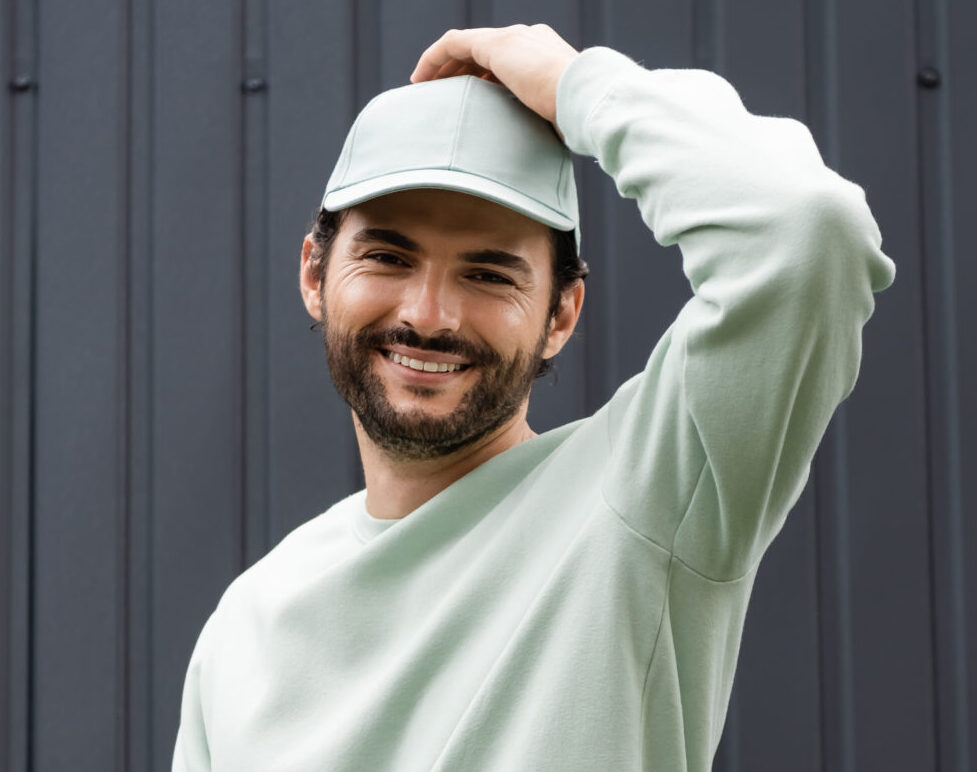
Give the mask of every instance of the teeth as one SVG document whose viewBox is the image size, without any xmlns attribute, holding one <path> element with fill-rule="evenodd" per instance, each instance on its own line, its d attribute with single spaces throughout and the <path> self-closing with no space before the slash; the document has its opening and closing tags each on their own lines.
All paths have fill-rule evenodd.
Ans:
<svg viewBox="0 0 977 772">
<path fill-rule="evenodd" d="M 463 365 L 454 363 L 424 361 L 407 357 L 398 353 L 388 352 L 387 356 L 395 363 L 408 367 L 414 370 L 426 372 L 438 372 L 447 373 L 462 369 Z"/>
</svg>

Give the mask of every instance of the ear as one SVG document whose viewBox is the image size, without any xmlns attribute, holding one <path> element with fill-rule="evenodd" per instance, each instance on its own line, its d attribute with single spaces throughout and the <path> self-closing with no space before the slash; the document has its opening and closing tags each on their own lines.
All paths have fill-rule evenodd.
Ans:
<svg viewBox="0 0 977 772">
<path fill-rule="evenodd" d="M 558 309 L 551 320 L 546 344 L 542 355 L 544 359 L 548 359 L 556 355 L 563 347 L 572 334 L 578 321 L 585 293 L 584 282 L 578 278 L 572 285 L 562 292 Z"/>
<path fill-rule="evenodd" d="M 316 266 L 311 259 L 313 245 L 310 233 L 305 236 L 301 251 L 300 284 L 300 290 L 304 304 L 309 314 L 317 321 L 321 321 L 320 284 L 320 277 L 323 266 Z"/>
</svg>

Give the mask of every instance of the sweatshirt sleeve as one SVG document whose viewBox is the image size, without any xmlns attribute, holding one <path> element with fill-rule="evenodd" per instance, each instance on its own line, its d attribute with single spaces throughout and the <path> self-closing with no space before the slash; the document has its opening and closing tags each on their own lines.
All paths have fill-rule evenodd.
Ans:
<svg viewBox="0 0 977 772">
<path fill-rule="evenodd" d="M 811 460 L 834 410 L 854 386 L 861 355 L 861 330 L 874 308 L 873 292 L 886 288 L 894 278 L 894 263 L 880 251 L 881 237 L 861 189 L 826 168 L 806 127 L 791 119 L 754 116 L 745 109 L 734 89 L 718 75 L 696 70 L 645 70 L 615 50 L 599 48 L 585 50 L 565 71 L 558 89 L 557 123 L 572 151 L 593 156 L 614 181 L 621 196 L 635 199 L 643 219 L 661 245 L 678 244 L 693 295 L 657 345 L 643 374 L 626 383 L 611 401 L 608 413 L 611 460 L 604 482 L 604 499 L 633 529 L 662 546 L 706 578 L 724 582 L 749 572 L 774 537 L 805 485 Z M 600 271 L 600 256 L 584 255 Z"/>
<path fill-rule="evenodd" d="M 209 748 L 204 718 L 203 699 L 201 686 L 203 662 L 207 644 L 207 638 L 214 619 L 213 614 L 203 628 L 199 636 L 190 660 L 184 684 L 179 725 L 172 761 L 172 772 L 210 772 L 211 768 Z"/>
</svg>

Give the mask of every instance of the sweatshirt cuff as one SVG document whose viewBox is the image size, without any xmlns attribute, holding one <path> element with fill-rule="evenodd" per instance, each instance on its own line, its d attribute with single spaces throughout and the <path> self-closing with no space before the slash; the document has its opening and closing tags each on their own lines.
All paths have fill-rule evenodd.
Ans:
<svg viewBox="0 0 977 772">
<path fill-rule="evenodd" d="M 587 48 L 571 61 L 560 78 L 557 89 L 556 123 L 568 148 L 577 153 L 593 156 L 596 152 L 596 145 L 587 126 L 589 116 L 626 71 L 643 68 L 625 55 L 606 47 Z"/>
</svg>

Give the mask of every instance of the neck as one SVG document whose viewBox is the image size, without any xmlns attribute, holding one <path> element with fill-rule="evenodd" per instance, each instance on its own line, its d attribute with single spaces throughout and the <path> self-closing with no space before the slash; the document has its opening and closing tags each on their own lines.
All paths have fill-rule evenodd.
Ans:
<svg viewBox="0 0 977 772">
<path fill-rule="evenodd" d="M 394 457 L 379 447 L 367 436 L 354 413 L 353 420 L 363 466 L 367 492 L 366 503 L 367 511 L 374 517 L 387 519 L 402 518 L 465 475 L 494 456 L 535 436 L 526 419 L 527 404 L 523 405 L 517 415 L 489 435 L 449 455 L 433 459 L 410 460 Z"/>
</svg>

